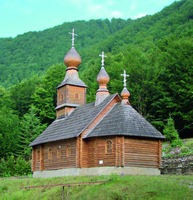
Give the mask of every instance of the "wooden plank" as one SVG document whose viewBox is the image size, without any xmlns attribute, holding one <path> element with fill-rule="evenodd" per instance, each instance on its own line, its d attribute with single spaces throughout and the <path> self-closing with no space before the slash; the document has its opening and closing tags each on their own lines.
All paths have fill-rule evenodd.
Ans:
<svg viewBox="0 0 193 200">
<path fill-rule="evenodd" d="M 158 151 L 158 156 L 159 160 L 158 158 L 158 165 L 160 169 L 161 166 L 162 152 L 162 144 L 161 140 L 159 140 Z"/>
<path fill-rule="evenodd" d="M 80 159 L 79 161 L 80 157 L 80 138 L 79 136 L 76 140 L 76 167 L 80 167 Z"/>
<path fill-rule="evenodd" d="M 73 183 L 57 184 L 44 185 L 34 186 L 29 186 L 19 188 L 21 189 L 28 189 L 41 188 L 45 188 L 56 187 L 60 186 L 65 187 L 72 187 L 76 186 L 89 185 L 93 185 L 106 183 L 108 181 L 97 181 L 95 182 L 85 182 Z"/>
<path fill-rule="evenodd" d="M 44 147 L 42 144 L 40 147 L 40 171 L 43 171 L 44 169 Z"/>
<path fill-rule="evenodd" d="M 32 161 L 31 168 L 33 173 L 35 170 L 35 165 L 36 161 L 35 154 L 35 147 L 32 147 Z"/>
</svg>

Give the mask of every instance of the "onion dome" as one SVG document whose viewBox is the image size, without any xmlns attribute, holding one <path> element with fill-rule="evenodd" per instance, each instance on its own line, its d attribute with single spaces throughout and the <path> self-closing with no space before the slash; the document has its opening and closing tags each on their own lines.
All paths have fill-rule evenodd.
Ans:
<svg viewBox="0 0 193 200">
<path fill-rule="evenodd" d="M 121 93 L 122 100 L 123 99 L 127 99 L 127 101 L 130 96 L 130 92 L 128 91 L 126 87 L 124 87 Z"/>
<path fill-rule="evenodd" d="M 109 76 L 106 71 L 104 67 L 101 67 L 101 69 L 97 77 L 97 81 L 99 84 L 100 85 L 107 85 L 110 79 Z"/>
<path fill-rule="evenodd" d="M 72 47 L 69 52 L 65 55 L 64 60 L 64 64 L 68 67 L 75 67 L 77 68 L 81 63 L 81 58 L 80 56 L 74 47 Z"/>
</svg>

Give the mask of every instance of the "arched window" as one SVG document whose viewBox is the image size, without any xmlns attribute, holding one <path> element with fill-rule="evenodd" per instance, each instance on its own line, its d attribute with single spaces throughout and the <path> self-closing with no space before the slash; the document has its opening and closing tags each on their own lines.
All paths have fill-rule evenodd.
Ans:
<svg viewBox="0 0 193 200">
<path fill-rule="evenodd" d="M 111 140 L 107 140 L 106 145 L 106 152 L 107 154 L 111 154 L 113 149 L 112 145 L 112 141 Z"/>
<path fill-rule="evenodd" d="M 64 99 L 64 93 L 60 93 L 59 96 L 59 101 L 63 101 Z"/>
<path fill-rule="evenodd" d="M 79 99 L 79 94 L 77 93 L 75 93 L 75 99 Z"/>
<path fill-rule="evenodd" d="M 71 153 L 71 147 L 69 143 L 66 147 L 66 157 L 70 157 Z"/>
<path fill-rule="evenodd" d="M 37 149 L 36 156 L 37 161 L 40 161 L 40 151 L 41 150 Z"/>
<path fill-rule="evenodd" d="M 57 158 L 61 158 L 61 146 L 58 146 L 57 153 Z"/>
<path fill-rule="evenodd" d="M 60 94 L 62 95 L 62 102 L 64 99 L 64 93 Z"/>
<path fill-rule="evenodd" d="M 51 160 L 52 158 L 52 149 L 50 148 L 48 148 L 48 159 Z"/>
</svg>

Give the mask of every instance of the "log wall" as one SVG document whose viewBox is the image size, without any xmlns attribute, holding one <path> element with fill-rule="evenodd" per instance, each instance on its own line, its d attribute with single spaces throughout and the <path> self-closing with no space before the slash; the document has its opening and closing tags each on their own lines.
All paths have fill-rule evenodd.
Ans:
<svg viewBox="0 0 193 200">
<path fill-rule="evenodd" d="M 33 154 L 32 163 L 32 171 L 37 171 L 50 170 L 57 169 L 70 168 L 77 167 L 76 158 L 76 139 L 71 139 L 67 140 L 63 140 L 56 142 L 49 143 L 39 146 L 33 147 L 33 151 L 32 156 Z"/>
<path fill-rule="evenodd" d="M 33 147 L 32 160 L 32 170 L 35 171 L 52 170 L 56 169 L 73 168 L 82 168 L 110 166 L 123 167 L 121 166 L 132 167 L 141 167 L 160 168 L 161 158 L 161 141 L 157 140 L 137 139 L 133 138 L 129 138 L 121 136 L 113 136 L 109 137 L 99 137 L 83 140 L 79 137 L 74 139 L 64 140 L 56 142 L 49 143 L 39 146 Z"/>
<path fill-rule="evenodd" d="M 124 150 L 125 148 L 124 157 L 124 165 L 127 166 L 143 167 L 160 168 L 161 154 L 160 155 L 161 149 L 161 142 L 158 140 L 152 140 L 125 138 L 124 143 Z"/>
<path fill-rule="evenodd" d="M 57 106 L 61 105 L 65 103 L 69 103 L 76 104 L 84 105 L 85 103 L 85 97 L 86 89 L 83 87 L 68 85 L 66 85 L 58 89 L 57 96 Z"/>
<path fill-rule="evenodd" d="M 78 104 L 83 105 L 85 104 L 85 98 L 86 100 L 85 96 L 86 90 L 84 87 L 80 87 L 74 86 L 68 85 L 70 86 L 66 86 L 68 87 L 68 91 L 71 91 L 69 92 L 68 93 L 67 98 L 67 102 L 70 103 Z"/>
<path fill-rule="evenodd" d="M 67 94 L 67 92 L 66 87 L 62 86 L 64 87 L 59 88 L 57 92 L 57 106 L 61 105 L 65 103 L 67 99 L 66 100 Z"/>
<path fill-rule="evenodd" d="M 105 137 L 103 138 L 93 138 L 88 140 L 90 141 L 85 141 L 84 144 L 83 153 L 84 151 L 84 158 L 87 158 L 83 160 L 82 161 L 82 167 L 94 167 L 111 166 L 115 166 L 116 145 L 116 139 L 111 137 Z M 111 142 L 111 151 L 107 149 L 108 147 L 108 142 Z"/>
<path fill-rule="evenodd" d="M 123 136 L 121 137 L 116 137 L 116 145 L 115 160 L 116 158 L 115 162 L 115 166 L 124 166 L 124 146 L 125 148 L 124 143 L 124 138 Z"/>
<path fill-rule="evenodd" d="M 39 158 L 40 152 L 40 146 L 35 146 L 34 148 L 33 146 L 32 155 L 32 171 L 39 171 L 40 169 L 40 156 Z"/>
</svg>

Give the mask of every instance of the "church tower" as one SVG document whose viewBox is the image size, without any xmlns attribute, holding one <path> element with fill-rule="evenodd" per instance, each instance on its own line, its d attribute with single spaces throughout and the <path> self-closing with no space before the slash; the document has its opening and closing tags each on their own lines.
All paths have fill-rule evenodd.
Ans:
<svg viewBox="0 0 193 200">
<path fill-rule="evenodd" d="M 74 36 L 78 34 L 74 34 L 74 28 L 70 34 L 72 34 L 72 46 L 69 52 L 65 55 L 64 59 L 64 63 L 67 67 L 66 72 L 66 74 L 63 81 L 58 85 L 57 90 L 57 101 L 56 114 L 57 118 L 60 118 L 68 116 L 77 106 L 84 105 L 86 102 L 86 87 L 87 87 L 83 81 L 79 78 L 78 71 L 78 67 L 81 63 L 81 58 L 74 46 L 74 40 L 75 40 Z"/>
</svg>

